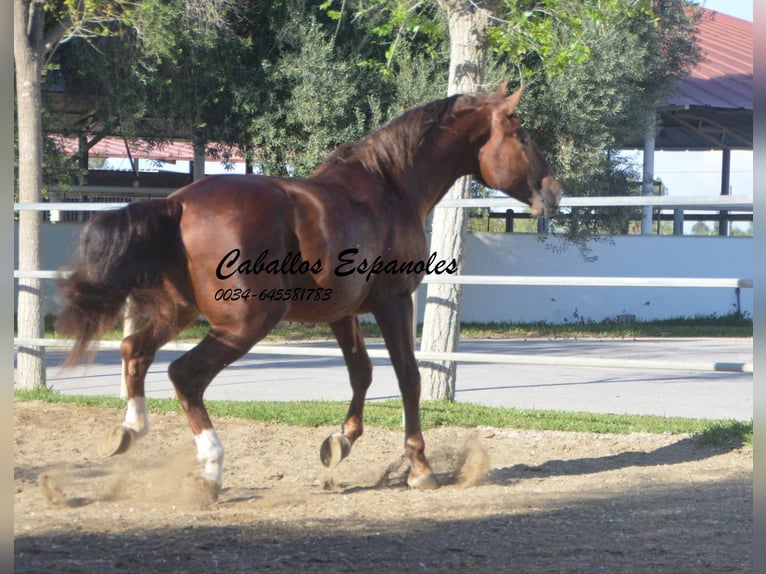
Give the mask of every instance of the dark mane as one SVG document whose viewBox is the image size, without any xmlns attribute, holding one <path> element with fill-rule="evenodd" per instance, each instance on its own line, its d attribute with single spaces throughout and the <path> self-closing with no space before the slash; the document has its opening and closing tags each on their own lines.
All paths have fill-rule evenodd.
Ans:
<svg viewBox="0 0 766 574">
<path fill-rule="evenodd" d="M 477 95 L 457 95 L 431 102 L 411 110 L 357 142 L 344 143 L 334 150 L 326 160 L 315 170 L 313 175 L 319 175 L 333 167 L 345 164 L 358 163 L 367 171 L 375 175 L 386 177 L 391 168 L 402 169 L 410 166 L 416 151 L 426 133 L 432 128 L 443 123 L 445 119 L 455 112 L 472 110 L 495 98 L 495 94 L 479 94 Z"/>
</svg>

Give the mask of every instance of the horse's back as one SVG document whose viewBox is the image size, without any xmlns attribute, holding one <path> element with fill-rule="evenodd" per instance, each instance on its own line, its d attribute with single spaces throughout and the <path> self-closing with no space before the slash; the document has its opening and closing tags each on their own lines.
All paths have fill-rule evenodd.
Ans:
<svg viewBox="0 0 766 574">
<path fill-rule="evenodd" d="M 254 202 L 269 203 L 285 199 L 285 194 L 279 183 L 280 179 L 257 175 L 210 175 L 195 181 L 179 189 L 169 196 L 181 201 L 185 207 L 194 208 L 198 205 L 217 211 L 224 210 L 228 207 L 236 207 L 236 202 L 243 202 L 249 204 Z"/>
<path fill-rule="evenodd" d="M 256 221 L 260 224 L 291 218 L 292 205 L 276 179 L 253 175 L 221 175 L 202 178 L 178 190 L 170 196 L 180 201 L 183 207 L 182 220 L 182 230 L 186 230 L 214 227 L 225 236 L 227 229 L 233 231 L 252 226 Z"/>
</svg>

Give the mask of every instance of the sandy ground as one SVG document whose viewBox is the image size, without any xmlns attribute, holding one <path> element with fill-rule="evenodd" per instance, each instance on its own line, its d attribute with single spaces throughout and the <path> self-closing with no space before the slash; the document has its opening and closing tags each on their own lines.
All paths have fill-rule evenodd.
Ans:
<svg viewBox="0 0 766 574">
<path fill-rule="evenodd" d="M 687 436 L 615 435 L 489 429 L 439 428 L 426 432 L 427 452 L 443 487 L 432 492 L 407 489 L 401 432 L 368 428 L 347 460 L 330 472 L 319 463 L 319 444 L 336 428 L 303 428 L 222 418 L 215 423 L 226 450 L 224 486 L 216 503 L 198 497 L 189 474 L 196 466 L 193 440 L 183 415 L 152 415 L 152 432 L 124 455 L 102 460 L 96 453 L 100 435 L 123 419 L 120 411 L 31 402 L 15 403 L 15 572 L 228 572 L 620 572 L 752 572 L 752 448 L 703 448 Z"/>
</svg>

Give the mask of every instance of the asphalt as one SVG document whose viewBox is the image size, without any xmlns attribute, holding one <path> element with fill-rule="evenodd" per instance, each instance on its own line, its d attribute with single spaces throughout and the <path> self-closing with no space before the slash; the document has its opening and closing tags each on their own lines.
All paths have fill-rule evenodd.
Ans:
<svg viewBox="0 0 766 574">
<path fill-rule="evenodd" d="M 492 406 L 604 413 L 652 415 L 720 419 L 753 420 L 753 377 L 752 373 L 679 371 L 661 368 L 651 369 L 549 365 L 479 363 L 458 363 L 456 401 Z M 343 358 L 329 355 L 337 349 L 335 342 L 313 342 L 299 344 L 317 351 L 319 356 L 299 356 L 292 354 L 249 354 L 225 369 L 210 385 L 205 395 L 206 400 L 275 401 L 316 400 L 348 401 L 351 394 Z M 753 347 L 751 338 L 695 338 L 691 339 L 575 339 L 463 340 L 459 348 L 461 352 L 526 355 L 537 357 L 590 357 L 602 359 L 720 363 L 753 363 Z M 118 351 L 99 351 L 92 363 L 65 370 L 61 366 L 65 350 L 49 349 L 46 354 L 48 386 L 67 394 L 120 396 L 120 357 Z M 182 351 L 163 350 L 158 353 L 146 379 L 146 396 L 154 398 L 167 398 L 175 396 L 167 374 L 168 364 L 181 355 Z M 368 401 L 378 401 L 400 397 L 395 376 L 388 358 L 374 358 L 373 385 L 368 392 Z M 367 343 L 370 350 L 385 349 L 378 340 Z"/>
</svg>

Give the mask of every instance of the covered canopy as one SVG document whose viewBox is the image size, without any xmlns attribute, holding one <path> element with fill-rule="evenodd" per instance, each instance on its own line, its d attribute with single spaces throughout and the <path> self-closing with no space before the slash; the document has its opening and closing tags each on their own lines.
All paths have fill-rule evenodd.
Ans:
<svg viewBox="0 0 766 574">
<path fill-rule="evenodd" d="M 701 151 L 722 150 L 721 181 L 721 195 L 729 195 L 731 149 L 753 150 L 753 26 L 751 22 L 703 8 L 694 8 L 701 11 L 695 35 L 702 59 L 693 69 L 688 77 L 678 83 L 676 93 L 656 108 L 656 122 L 650 122 L 643 137 L 624 147 L 629 148 L 643 148 L 643 195 L 652 195 L 654 188 L 654 150 L 668 151 L 679 150 Z M 643 209 L 642 234 L 652 233 L 652 207 Z M 727 212 L 721 211 L 719 218 L 719 234 L 728 235 Z M 681 225 L 676 225 L 673 232 L 680 232 Z"/>
<path fill-rule="evenodd" d="M 655 150 L 666 150 L 753 149 L 753 23 L 745 20 L 702 8 L 696 35 L 702 58 L 692 71 L 689 77 L 678 83 L 677 93 L 658 108 L 658 124 L 655 139 Z"/>
</svg>

